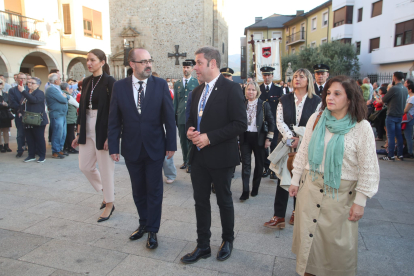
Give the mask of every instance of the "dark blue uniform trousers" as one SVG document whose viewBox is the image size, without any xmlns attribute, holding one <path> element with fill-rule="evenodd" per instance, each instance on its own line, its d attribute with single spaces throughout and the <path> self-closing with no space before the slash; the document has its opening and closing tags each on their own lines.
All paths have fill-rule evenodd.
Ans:
<svg viewBox="0 0 414 276">
<path fill-rule="evenodd" d="M 133 162 L 125 160 L 126 165 L 130 175 L 132 188 L 133 197 L 139 216 L 139 222 L 140 226 L 146 226 L 146 230 L 149 232 L 158 232 L 160 225 L 162 207 L 163 193 L 162 170 L 164 158 L 155 161 L 150 158 L 143 145 L 138 160 Z"/>
</svg>

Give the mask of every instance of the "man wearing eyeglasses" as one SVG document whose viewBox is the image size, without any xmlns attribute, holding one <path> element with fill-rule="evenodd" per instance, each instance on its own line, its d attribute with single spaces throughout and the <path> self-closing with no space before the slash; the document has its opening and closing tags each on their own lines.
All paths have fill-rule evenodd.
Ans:
<svg viewBox="0 0 414 276">
<path fill-rule="evenodd" d="M 190 147 L 190 144 L 187 138 L 185 126 L 186 122 L 185 114 L 186 112 L 186 106 L 188 98 L 188 93 L 192 90 L 199 85 L 197 79 L 191 76 L 195 62 L 194 60 L 187 59 L 182 63 L 183 67 L 183 78 L 177 81 L 174 85 L 174 107 L 176 123 L 178 130 L 184 163 L 180 167 L 180 169 L 187 169 L 188 174 L 191 170 L 188 163 L 188 155 Z"/>
<path fill-rule="evenodd" d="M 17 130 L 17 135 L 16 139 L 18 148 L 17 149 L 17 153 L 16 158 L 22 157 L 24 150 L 26 138 L 25 140 L 25 133 L 24 126 L 22 122 L 22 103 L 24 98 L 21 92 L 27 89 L 26 83 L 28 79 L 24 73 L 19 73 L 17 77 L 17 81 L 18 85 L 14 87 L 9 90 L 9 105 L 12 109 L 15 115 L 15 122 Z"/>
<path fill-rule="evenodd" d="M 147 50 L 139 48 L 130 50 L 128 57 L 129 64 L 133 71 L 133 75 L 114 83 L 111 100 L 108 127 L 108 139 L 109 153 L 114 161 L 119 161 L 119 143 L 122 134 L 121 152 L 130 175 L 134 201 L 139 215 L 139 227 L 131 234 L 130 239 L 135 240 L 142 238 L 143 234 L 148 233 L 146 248 L 153 249 L 158 247 L 157 234 L 160 224 L 163 194 L 162 171 L 165 155 L 169 160 L 177 149 L 176 140 L 176 130 L 173 105 L 167 82 L 163 79 L 151 75 L 153 59 Z"/>
</svg>

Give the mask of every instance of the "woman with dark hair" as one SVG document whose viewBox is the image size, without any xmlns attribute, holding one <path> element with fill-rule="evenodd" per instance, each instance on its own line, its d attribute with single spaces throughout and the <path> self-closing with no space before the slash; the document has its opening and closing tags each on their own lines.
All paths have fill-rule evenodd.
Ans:
<svg viewBox="0 0 414 276">
<path fill-rule="evenodd" d="M 77 136 L 72 143 L 73 148 L 79 147 L 79 167 L 96 191 L 103 191 L 103 200 L 100 209 L 105 209 L 97 221 L 100 222 L 108 220 L 115 208 L 113 204 L 114 200 L 114 174 L 115 164 L 108 152 L 108 143 L 107 139 L 109 110 L 112 88 L 115 80 L 110 74 L 105 53 L 101 50 L 97 49 L 93 49 L 87 55 L 87 67 L 92 76 L 88 77 L 83 80 L 81 97 L 77 122 L 78 126 L 77 131 Z M 98 162 L 99 170 L 95 167 Z"/>
<path fill-rule="evenodd" d="M 377 117 L 374 122 L 374 125 L 376 129 L 377 135 L 376 141 L 383 141 L 383 139 L 385 132 L 385 123 L 386 113 L 384 109 Z M 384 104 L 382 101 L 382 97 L 387 93 L 387 89 L 384 87 L 380 87 L 378 91 L 378 95 L 376 92 L 374 96 L 375 101 L 373 103 L 375 110 L 375 111 L 379 111 L 383 109 L 384 108 Z"/>
<path fill-rule="evenodd" d="M 379 169 L 376 153 L 375 139 L 370 124 L 364 119 L 366 115 L 366 103 L 360 90 L 355 81 L 345 76 L 337 76 L 328 81 L 323 91 L 322 98 L 322 111 L 312 115 L 307 124 L 305 134 L 293 164 L 293 176 L 289 190 L 290 196 L 297 196 L 295 225 L 293 235 L 292 252 L 297 255 L 296 272 L 300 275 L 311 275 L 326 276 L 338 275 L 343 276 L 356 274 L 358 249 L 358 220 L 362 218 L 367 198 L 371 198 L 378 191 L 379 177 Z"/>
<path fill-rule="evenodd" d="M 46 143 L 44 135 L 45 133 L 45 128 L 48 123 L 48 119 L 47 115 L 45 111 L 45 93 L 39 89 L 41 84 L 41 80 L 37 77 L 33 77 L 27 81 L 28 91 L 23 89 L 22 94 L 25 99 L 23 102 L 24 109 L 23 113 L 26 111 L 42 114 L 42 121 L 39 126 L 29 125 L 24 125 L 25 129 L 25 135 L 28 146 L 28 156 L 23 162 L 28 162 L 35 161 L 35 153 L 39 155 L 38 163 L 42 163 L 45 162 L 46 148 Z"/>
<path fill-rule="evenodd" d="M 261 93 L 260 89 L 257 83 L 253 81 L 247 83 L 245 91 L 245 96 L 247 100 L 246 104 L 246 108 L 248 123 L 247 131 L 243 133 L 239 136 L 242 159 L 242 169 L 243 191 L 240 200 L 245 200 L 249 198 L 249 184 L 251 172 L 251 157 L 253 151 L 255 160 L 255 166 L 251 194 L 252 197 L 257 196 L 262 176 L 264 161 L 266 155 L 265 150 L 270 146 L 274 133 L 274 121 L 269 103 L 262 101 L 259 97 Z M 263 124 L 267 123 L 268 127 L 268 132 L 263 132 Z"/>
</svg>

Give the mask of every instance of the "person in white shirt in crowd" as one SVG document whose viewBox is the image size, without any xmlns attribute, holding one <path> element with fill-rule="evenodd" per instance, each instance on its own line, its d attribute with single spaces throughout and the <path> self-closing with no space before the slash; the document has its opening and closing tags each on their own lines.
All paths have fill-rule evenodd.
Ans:
<svg viewBox="0 0 414 276">
<path fill-rule="evenodd" d="M 370 123 L 364 119 L 366 115 L 367 108 L 360 89 L 355 81 L 346 76 L 337 76 L 328 81 L 322 95 L 322 111 L 312 115 L 306 126 L 305 135 L 293 162 L 293 176 L 289 190 L 290 196 L 297 196 L 295 225 L 293 232 L 292 252 L 296 254 L 296 272 L 300 275 L 316 275 L 320 276 L 343 275 L 356 275 L 358 255 L 358 222 L 363 216 L 367 199 L 377 194 L 380 176 L 374 135 Z"/>
<path fill-rule="evenodd" d="M 67 96 L 69 96 L 68 103 L 68 111 L 66 117 L 66 131 L 67 129 L 63 152 L 66 153 L 74 154 L 78 154 L 79 152 L 71 146 L 72 143 L 75 138 L 75 130 L 77 119 L 77 109 L 79 108 L 79 104 L 76 100 L 72 95 L 73 92 L 68 83 L 64 82 L 60 83 L 60 87 L 63 93 Z"/>
</svg>

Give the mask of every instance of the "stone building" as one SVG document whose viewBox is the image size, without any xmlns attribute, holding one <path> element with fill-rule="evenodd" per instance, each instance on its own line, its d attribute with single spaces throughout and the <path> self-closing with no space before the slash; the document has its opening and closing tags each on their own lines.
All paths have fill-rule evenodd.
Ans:
<svg viewBox="0 0 414 276">
<path fill-rule="evenodd" d="M 117 80 L 124 77 L 127 68 L 123 66 L 125 43 L 130 47 L 142 47 L 149 50 L 154 60 L 153 70 L 163 78 L 170 77 L 179 79 L 182 75 L 182 61 L 189 58 L 195 59 L 194 52 L 200 47 L 208 45 L 218 48 L 222 55 L 222 62 L 221 67 L 227 66 L 228 60 L 228 26 L 223 16 L 224 0 L 136 0 L 109 0 L 111 39 L 111 55 L 110 60 L 111 72 Z M 186 53 L 186 57 L 178 57 L 179 65 L 176 65 L 176 58 L 167 56 L 176 53 L 176 45 L 179 45 L 178 54 Z"/>
</svg>

